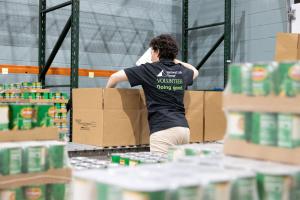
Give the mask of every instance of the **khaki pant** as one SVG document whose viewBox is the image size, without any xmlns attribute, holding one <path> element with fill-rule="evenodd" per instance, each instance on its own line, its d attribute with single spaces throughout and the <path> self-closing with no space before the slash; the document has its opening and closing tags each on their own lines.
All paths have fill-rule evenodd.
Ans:
<svg viewBox="0 0 300 200">
<path fill-rule="evenodd" d="M 156 153 L 160 153 L 165 154 L 168 152 L 168 148 L 171 146 L 177 145 L 188 144 L 190 141 L 190 132 L 189 128 L 181 127 L 174 127 L 168 129 L 156 132 L 151 134 L 150 139 L 150 151 Z"/>
</svg>

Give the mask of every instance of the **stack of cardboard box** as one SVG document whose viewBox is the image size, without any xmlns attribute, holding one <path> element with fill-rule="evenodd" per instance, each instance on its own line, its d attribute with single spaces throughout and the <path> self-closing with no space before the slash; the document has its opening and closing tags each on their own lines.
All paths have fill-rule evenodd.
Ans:
<svg viewBox="0 0 300 200">
<path fill-rule="evenodd" d="M 73 120 L 73 134 L 74 142 L 98 146 L 123 146 L 132 145 L 149 144 L 149 130 L 147 118 L 147 109 L 144 95 L 142 90 L 132 89 L 113 89 L 91 88 L 82 88 L 73 90 L 73 107 L 74 111 Z M 191 130 L 191 142 L 197 142 L 217 140 L 222 139 L 225 132 L 225 118 L 222 109 L 222 92 L 186 91 L 184 99 L 187 119 Z"/>
</svg>

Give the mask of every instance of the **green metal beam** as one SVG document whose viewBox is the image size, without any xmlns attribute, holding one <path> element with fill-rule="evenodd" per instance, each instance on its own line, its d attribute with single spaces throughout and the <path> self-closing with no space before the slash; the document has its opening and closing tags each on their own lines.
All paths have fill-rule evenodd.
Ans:
<svg viewBox="0 0 300 200">
<path fill-rule="evenodd" d="M 199 70 L 206 62 L 215 51 L 220 45 L 223 41 L 224 39 L 224 34 L 222 34 L 222 35 L 216 42 L 208 52 L 203 58 L 200 62 L 196 67 L 197 70 Z"/>
<path fill-rule="evenodd" d="M 70 28 L 71 28 L 71 22 L 72 18 L 71 15 L 67 22 L 62 31 L 49 56 L 46 63 L 43 68 L 39 75 L 39 77 L 41 80 L 45 80 L 45 78 L 46 74 L 50 67 L 63 42 L 66 37 L 68 33 Z"/>
<path fill-rule="evenodd" d="M 195 27 L 187 28 L 188 31 L 202 29 L 207 28 L 214 27 L 222 25 L 224 25 L 225 22 L 218 22 L 220 23 L 215 23 L 199 26 Z"/>
<path fill-rule="evenodd" d="M 189 8 L 188 10 L 189 4 L 189 0 L 182 0 L 182 61 L 187 62 L 188 60 L 188 22 Z"/>
<path fill-rule="evenodd" d="M 71 34 L 71 69 L 70 86 L 71 84 L 70 91 L 70 102 L 72 102 L 72 89 L 74 88 L 78 88 L 78 79 L 79 59 L 79 15 L 80 9 L 79 11 L 80 5 L 80 0 L 72 0 L 72 15 Z M 72 130 L 73 124 L 72 120 L 73 116 L 73 109 L 71 106 L 70 113 L 70 141 L 74 140 L 73 139 Z"/>
<path fill-rule="evenodd" d="M 228 76 L 228 66 L 231 62 L 231 0 L 225 0 L 225 17 L 224 15 L 225 22 L 224 31 L 225 35 L 224 40 L 224 88 L 226 87 Z"/>
<path fill-rule="evenodd" d="M 42 12 L 42 11 L 46 9 L 46 0 L 40 0 L 39 3 L 39 50 L 38 57 L 39 73 L 41 73 L 45 65 L 46 59 L 46 20 L 46 14 Z M 41 81 L 43 86 L 45 85 L 45 79 L 40 79 L 39 77 L 39 81 Z"/>
<path fill-rule="evenodd" d="M 59 9 L 67 6 L 72 4 L 72 1 L 67 1 L 69 2 L 62 3 L 60 4 L 47 9 L 42 10 L 41 12 L 46 13 Z"/>
</svg>

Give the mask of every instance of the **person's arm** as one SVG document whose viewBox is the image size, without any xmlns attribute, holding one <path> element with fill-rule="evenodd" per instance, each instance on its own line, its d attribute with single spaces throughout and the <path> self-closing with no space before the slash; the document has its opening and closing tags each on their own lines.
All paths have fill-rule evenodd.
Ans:
<svg viewBox="0 0 300 200">
<path fill-rule="evenodd" d="M 120 82 L 127 81 L 128 79 L 124 71 L 125 70 L 121 70 L 111 75 L 107 83 L 106 88 L 113 88 Z"/>
<path fill-rule="evenodd" d="M 187 63 L 185 63 L 179 60 L 175 59 L 174 62 L 176 64 L 180 64 L 189 69 L 193 70 L 194 74 L 193 75 L 193 81 L 197 76 L 198 78 L 199 73 L 197 69 L 192 65 Z"/>
</svg>

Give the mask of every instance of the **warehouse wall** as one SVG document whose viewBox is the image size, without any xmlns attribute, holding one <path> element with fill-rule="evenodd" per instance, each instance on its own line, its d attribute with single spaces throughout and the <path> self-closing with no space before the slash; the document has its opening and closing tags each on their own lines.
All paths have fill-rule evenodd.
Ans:
<svg viewBox="0 0 300 200">
<path fill-rule="evenodd" d="M 181 13 L 180 4 L 180 0 L 166 0 L 162 1 L 156 0 L 103 0 L 99 1 L 93 0 L 81 0 L 80 11 L 80 67 L 92 69 L 119 69 L 133 66 L 141 54 L 147 49 L 150 39 L 154 36 L 161 33 L 172 33 L 176 38 L 180 39 L 181 25 L 181 19 L 177 16 Z M 38 65 L 38 0 L 0 0 L 0 63 L 6 63 L 28 65 Z M 70 15 L 70 8 L 63 8 L 47 15 L 47 53 L 48 55 L 65 23 Z M 66 67 L 70 65 L 70 34 L 53 62 L 53 66 Z M 99 78 L 95 79 L 79 78 L 87 83 L 80 81 L 80 87 L 87 87 L 104 86 L 106 79 Z M 47 78 L 48 83 L 52 82 L 68 83 L 69 79 L 65 77 Z M 62 2 L 61 0 L 46 0 L 49 7 Z M 129 84 L 123 84 L 124 88 Z"/>
<path fill-rule="evenodd" d="M 100 0 L 81 0 L 80 25 L 80 67 L 95 69 L 119 69 L 132 66 L 147 47 L 149 40 L 154 36 L 161 33 L 172 33 L 180 44 L 181 26 L 181 0 Z M 285 2 L 281 0 L 232 0 L 233 30 L 233 43 L 232 47 L 233 61 L 239 62 L 250 61 L 271 60 L 274 54 L 275 40 L 275 33 L 286 30 Z M 37 65 L 38 59 L 37 55 L 38 39 L 38 0 L 0 0 L 0 63 L 5 63 L 31 65 Z M 190 0 L 189 16 L 189 27 L 216 22 L 224 21 L 224 1 L 199 0 Z M 211 89 L 223 87 L 223 43 L 207 62 L 200 71 L 200 76 L 193 86 L 194 89 Z M 223 27 L 219 27 L 189 32 L 189 61 L 196 66 L 209 49 L 222 33 Z M 49 53 L 66 21 L 70 14 L 70 8 L 64 8 L 48 15 L 47 22 L 47 53 Z M 53 65 L 65 67 L 70 65 L 70 38 L 68 34 L 68 38 L 64 43 L 63 47 L 54 61 Z M 83 76 L 80 80 L 80 87 L 99 87 L 105 85 L 106 79 L 100 78 L 90 79 Z M 68 77 L 52 76 L 46 79 L 49 84 L 58 83 L 62 84 L 70 82 Z M 6 80 L 14 81 L 14 77 L 21 81 L 23 76 L 12 76 L 7 77 L 1 76 L 0 83 Z M 48 6 L 63 2 L 60 0 L 47 0 Z M 35 80 L 37 76 L 26 76 L 31 80 Z M 121 87 L 128 87 L 128 84 L 122 84 Z"/>
<path fill-rule="evenodd" d="M 286 13 L 286 5 L 284 0 L 232 0 L 232 60 L 235 62 L 251 62 L 272 60 L 274 56 L 275 40 L 276 32 L 285 32 L 287 24 Z M 224 1 L 194 0 L 190 0 L 190 11 L 189 26 L 191 27 L 224 21 Z M 221 35 L 223 31 L 223 26 L 220 27 L 210 28 L 202 30 L 192 31 L 189 34 L 190 41 L 189 42 L 189 61 L 196 66 Z M 223 60 L 224 50 L 223 43 L 200 70 L 200 76 L 195 86 L 197 88 L 208 89 L 223 88 Z"/>
</svg>

